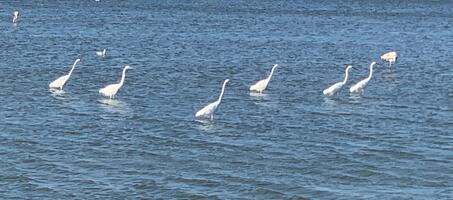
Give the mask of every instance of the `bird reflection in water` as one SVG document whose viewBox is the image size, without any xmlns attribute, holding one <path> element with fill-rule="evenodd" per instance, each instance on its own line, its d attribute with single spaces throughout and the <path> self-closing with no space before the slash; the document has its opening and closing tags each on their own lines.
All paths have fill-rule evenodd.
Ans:
<svg viewBox="0 0 453 200">
<path fill-rule="evenodd" d="M 195 119 L 195 123 L 198 125 L 198 129 L 202 130 L 203 131 L 210 131 L 214 129 L 215 128 L 215 124 L 214 121 L 207 119 Z"/>
<path fill-rule="evenodd" d="M 48 90 L 51 92 L 51 96 L 57 99 L 61 99 L 59 100 L 65 99 L 67 93 L 63 90 L 57 89 L 52 89 L 52 88 Z"/>
<path fill-rule="evenodd" d="M 113 99 L 108 99 L 104 98 L 98 101 L 102 104 L 103 104 L 115 107 L 123 107 L 127 105 L 123 102 L 119 100 Z"/>
</svg>

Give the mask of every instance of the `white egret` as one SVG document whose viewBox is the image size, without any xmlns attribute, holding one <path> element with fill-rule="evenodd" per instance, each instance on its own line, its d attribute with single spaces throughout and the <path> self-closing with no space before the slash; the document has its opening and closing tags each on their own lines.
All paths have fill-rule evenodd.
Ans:
<svg viewBox="0 0 453 200">
<path fill-rule="evenodd" d="M 348 76 L 349 70 L 353 67 L 350 65 L 346 68 L 345 73 L 345 77 L 343 81 L 342 82 L 338 82 L 329 87 L 324 90 L 323 89 L 323 94 L 327 96 L 329 96 L 333 95 L 340 90 L 347 81 L 348 80 Z"/>
<path fill-rule="evenodd" d="M 360 81 L 354 85 L 350 88 L 350 92 L 352 93 L 356 92 L 363 91 L 363 89 L 367 84 L 371 78 L 373 73 L 373 67 L 376 63 L 377 62 L 372 62 L 370 65 L 370 69 L 369 76 L 366 78 Z"/>
<path fill-rule="evenodd" d="M 54 89 L 58 89 L 62 90 L 64 86 L 69 79 L 72 73 L 75 68 L 76 64 L 80 61 L 80 59 L 76 59 L 70 71 L 67 75 L 62 76 L 57 79 L 53 81 L 49 84 L 49 88 Z"/>
<path fill-rule="evenodd" d="M 103 51 L 97 51 L 96 53 L 98 56 L 105 57 L 106 53 L 106 49 L 101 50 Z"/>
<path fill-rule="evenodd" d="M 19 11 L 14 11 L 12 17 L 12 21 L 13 23 L 17 23 L 19 16 Z"/>
<path fill-rule="evenodd" d="M 390 68 L 391 64 L 396 62 L 397 60 L 397 53 L 394 51 L 386 53 L 381 56 L 381 59 L 389 62 L 389 66 Z"/>
<path fill-rule="evenodd" d="M 271 78 L 276 67 L 278 67 L 278 64 L 275 64 L 272 68 L 270 75 L 265 79 L 259 81 L 250 87 L 250 91 L 253 91 L 261 93 L 265 90 Z"/>
<path fill-rule="evenodd" d="M 99 90 L 99 93 L 102 95 L 111 99 L 113 99 L 118 91 L 122 86 L 124 83 L 125 78 L 126 70 L 130 69 L 134 69 L 128 65 L 126 65 L 123 70 L 122 73 L 122 77 L 120 81 L 120 83 L 116 84 L 112 84 L 108 85 L 105 87 Z"/>
<path fill-rule="evenodd" d="M 198 111 L 195 115 L 196 117 L 209 116 L 210 116 L 210 119 L 213 120 L 213 115 L 215 111 L 220 103 L 222 99 L 226 85 L 229 81 L 229 79 L 226 79 L 223 84 L 220 96 L 219 96 L 218 100 L 209 104 L 202 109 Z"/>
</svg>

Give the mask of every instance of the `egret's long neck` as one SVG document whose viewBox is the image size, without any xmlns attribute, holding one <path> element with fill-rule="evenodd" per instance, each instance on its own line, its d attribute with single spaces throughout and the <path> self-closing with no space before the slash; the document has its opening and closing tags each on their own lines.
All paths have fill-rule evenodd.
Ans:
<svg viewBox="0 0 453 200">
<path fill-rule="evenodd" d="M 273 74 L 275 69 L 277 66 L 274 66 L 271 70 L 271 72 L 267 79 L 270 80 Z"/>
<path fill-rule="evenodd" d="M 122 73 L 122 77 L 120 83 L 119 83 L 121 87 L 124 83 L 125 77 L 127 68 L 124 68 Z"/>
<path fill-rule="evenodd" d="M 219 104 L 221 102 L 224 92 L 227 82 L 224 82 L 223 86 L 222 87 L 221 93 L 218 100 L 217 101 Z"/>
<path fill-rule="evenodd" d="M 72 73 L 75 68 L 76 65 L 79 61 L 80 60 L 76 60 L 73 65 L 68 75 L 71 76 Z"/>
<path fill-rule="evenodd" d="M 369 75 L 367 79 L 370 80 L 372 76 L 373 72 L 373 65 L 374 67 L 373 63 L 371 66 L 370 64 L 370 71 Z"/>
<path fill-rule="evenodd" d="M 347 81 L 348 77 L 348 73 L 350 68 L 347 68 L 345 73 L 345 77 L 343 83 L 344 85 Z"/>
</svg>

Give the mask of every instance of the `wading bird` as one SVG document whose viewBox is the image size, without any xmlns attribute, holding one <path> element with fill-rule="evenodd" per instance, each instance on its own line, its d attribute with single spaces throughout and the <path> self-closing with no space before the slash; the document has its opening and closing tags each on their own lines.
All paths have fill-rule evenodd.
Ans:
<svg viewBox="0 0 453 200">
<path fill-rule="evenodd" d="M 371 78 L 373 73 L 373 67 L 376 63 L 377 62 L 372 62 L 370 65 L 370 69 L 369 76 L 366 78 L 360 81 L 354 85 L 350 88 L 350 92 L 353 93 L 363 91 L 363 89 L 367 84 Z"/>
<path fill-rule="evenodd" d="M 226 79 L 223 84 L 220 96 L 219 96 L 218 100 L 209 104 L 202 109 L 198 111 L 195 115 L 197 117 L 211 116 L 210 117 L 210 119 L 213 120 L 213 116 L 215 111 L 220 103 L 222 99 L 226 85 L 229 81 L 229 79 Z"/>
<path fill-rule="evenodd" d="M 13 23 L 17 23 L 19 16 L 19 11 L 14 11 L 12 17 L 12 21 Z"/>
<path fill-rule="evenodd" d="M 108 85 L 105 87 L 99 90 L 99 92 L 102 96 L 107 97 L 108 97 L 111 99 L 113 99 L 118 91 L 122 86 L 124 84 L 125 78 L 126 70 L 130 69 L 134 69 L 128 65 L 126 65 L 123 70 L 122 73 L 122 75 L 120 83 L 116 84 L 112 84 Z"/>
<path fill-rule="evenodd" d="M 389 66 L 390 68 L 391 64 L 396 62 L 397 60 L 397 53 L 393 51 L 394 52 L 389 52 L 382 55 L 381 58 L 381 59 L 386 61 L 389 62 Z"/>
<path fill-rule="evenodd" d="M 348 76 L 349 70 L 353 67 L 350 65 L 346 68 L 345 73 L 345 77 L 343 81 L 342 82 L 338 82 L 327 88 L 323 91 L 323 94 L 327 96 L 329 96 L 333 95 L 337 92 L 340 91 L 343 86 L 344 86 L 348 79 Z"/>
<path fill-rule="evenodd" d="M 66 75 L 60 77 L 49 84 L 49 88 L 54 89 L 58 89 L 62 90 L 64 86 L 69 79 L 76 65 L 80 60 L 81 59 L 76 59 L 69 73 Z"/>
<path fill-rule="evenodd" d="M 97 51 L 96 53 L 98 56 L 105 57 L 106 53 L 106 49 L 101 50 L 103 51 Z"/>
<path fill-rule="evenodd" d="M 250 91 L 262 93 L 266 88 L 273 74 L 276 67 L 278 67 L 278 64 L 275 64 L 272 68 L 270 75 L 265 79 L 259 81 L 250 87 Z"/>
</svg>

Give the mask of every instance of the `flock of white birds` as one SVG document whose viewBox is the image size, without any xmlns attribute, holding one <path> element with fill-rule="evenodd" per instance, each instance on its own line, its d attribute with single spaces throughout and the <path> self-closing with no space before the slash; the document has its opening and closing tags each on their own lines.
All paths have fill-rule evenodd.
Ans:
<svg viewBox="0 0 453 200">
<path fill-rule="evenodd" d="M 196 112 L 195 117 L 207 117 L 213 120 L 215 111 L 221 102 L 223 97 L 226 86 L 230 79 L 225 79 L 222 87 L 221 92 L 218 99 L 214 102 L 208 104 L 208 105 Z M 130 66 L 126 65 L 123 70 L 121 79 L 119 83 L 115 84 L 111 84 L 104 87 L 99 90 L 99 92 L 102 96 L 107 97 L 110 99 L 114 99 L 116 94 L 123 85 L 125 80 L 126 72 L 129 69 L 134 69 Z M 53 81 L 49 84 L 49 88 L 53 90 L 63 90 L 64 85 L 67 83 L 76 65 L 81 59 L 76 59 L 71 69 L 68 74 L 60 77 Z M 250 92 L 263 93 L 265 89 L 266 89 L 275 70 L 280 65 L 275 64 L 272 68 L 270 73 L 268 77 L 262 80 L 261 80 L 250 86 Z M 323 90 L 323 94 L 327 96 L 331 96 L 339 92 L 346 83 L 348 79 L 349 71 L 352 67 L 350 64 L 345 71 L 345 76 L 343 81 L 334 84 Z M 350 93 L 354 93 L 363 92 L 363 90 L 372 77 L 373 73 L 373 68 L 377 62 L 372 62 L 369 67 L 369 76 L 350 87 Z M 383 54 L 381 57 L 382 60 L 389 62 L 389 67 L 397 61 L 397 53 L 394 51 Z M 19 18 L 19 11 L 14 11 L 12 15 L 12 21 L 14 24 L 18 22 Z M 106 57 L 106 49 L 96 52 L 97 56 Z"/>
<path fill-rule="evenodd" d="M 221 93 L 217 101 L 210 103 L 195 114 L 196 117 L 208 117 L 213 121 L 214 114 L 222 99 L 226 85 L 229 81 L 229 79 L 226 79 L 223 84 L 222 88 Z M 275 64 L 272 68 L 270 73 L 268 77 L 262 80 L 261 80 L 250 86 L 250 92 L 263 93 L 265 89 L 266 89 L 273 74 L 275 69 L 280 65 Z M 323 94 L 327 96 L 331 96 L 337 93 L 347 83 L 349 71 L 352 67 L 350 64 L 346 69 L 345 73 L 345 77 L 343 81 L 334 84 L 324 90 L 323 89 Z M 355 93 L 362 92 L 367 84 L 370 80 L 372 76 L 373 72 L 373 68 L 377 62 L 372 62 L 370 65 L 369 76 L 350 87 L 350 93 Z M 393 63 L 395 63 L 397 59 L 397 53 L 393 51 L 394 52 L 389 52 L 382 55 L 381 59 L 389 62 L 389 67 Z"/>
<path fill-rule="evenodd" d="M 229 79 L 226 79 L 223 84 L 220 96 L 219 96 L 218 100 L 209 104 L 200 110 L 194 115 L 197 117 L 209 117 L 212 121 L 213 117 L 215 111 L 220 103 L 222 99 L 226 85 L 229 81 Z M 331 96 L 337 93 L 347 83 L 349 71 L 352 67 L 350 64 L 346 69 L 345 73 L 345 77 L 343 81 L 334 84 L 324 90 L 323 89 L 323 94 L 327 96 Z M 272 68 L 270 73 L 268 77 L 264 79 L 257 82 L 250 87 L 250 92 L 263 93 L 265 89 L 266 89 L 273 74 L 275 69 L 280 65 L 275 64 Z M 350 87 L 350 93 L 354 93 L 363 92 L 364 88 L 370 80 L 372 76 L 373 72 L 373 68 L 376 62 L 372 62 L 370 65 L 370 69 L 369 76 Z M 389 62 L 389 67 L 393 63 L 395 63 L 397 59 L 397 53 L 393 51 L 383 54 L 381 57 L 381 59 Z"/>
</svg>

